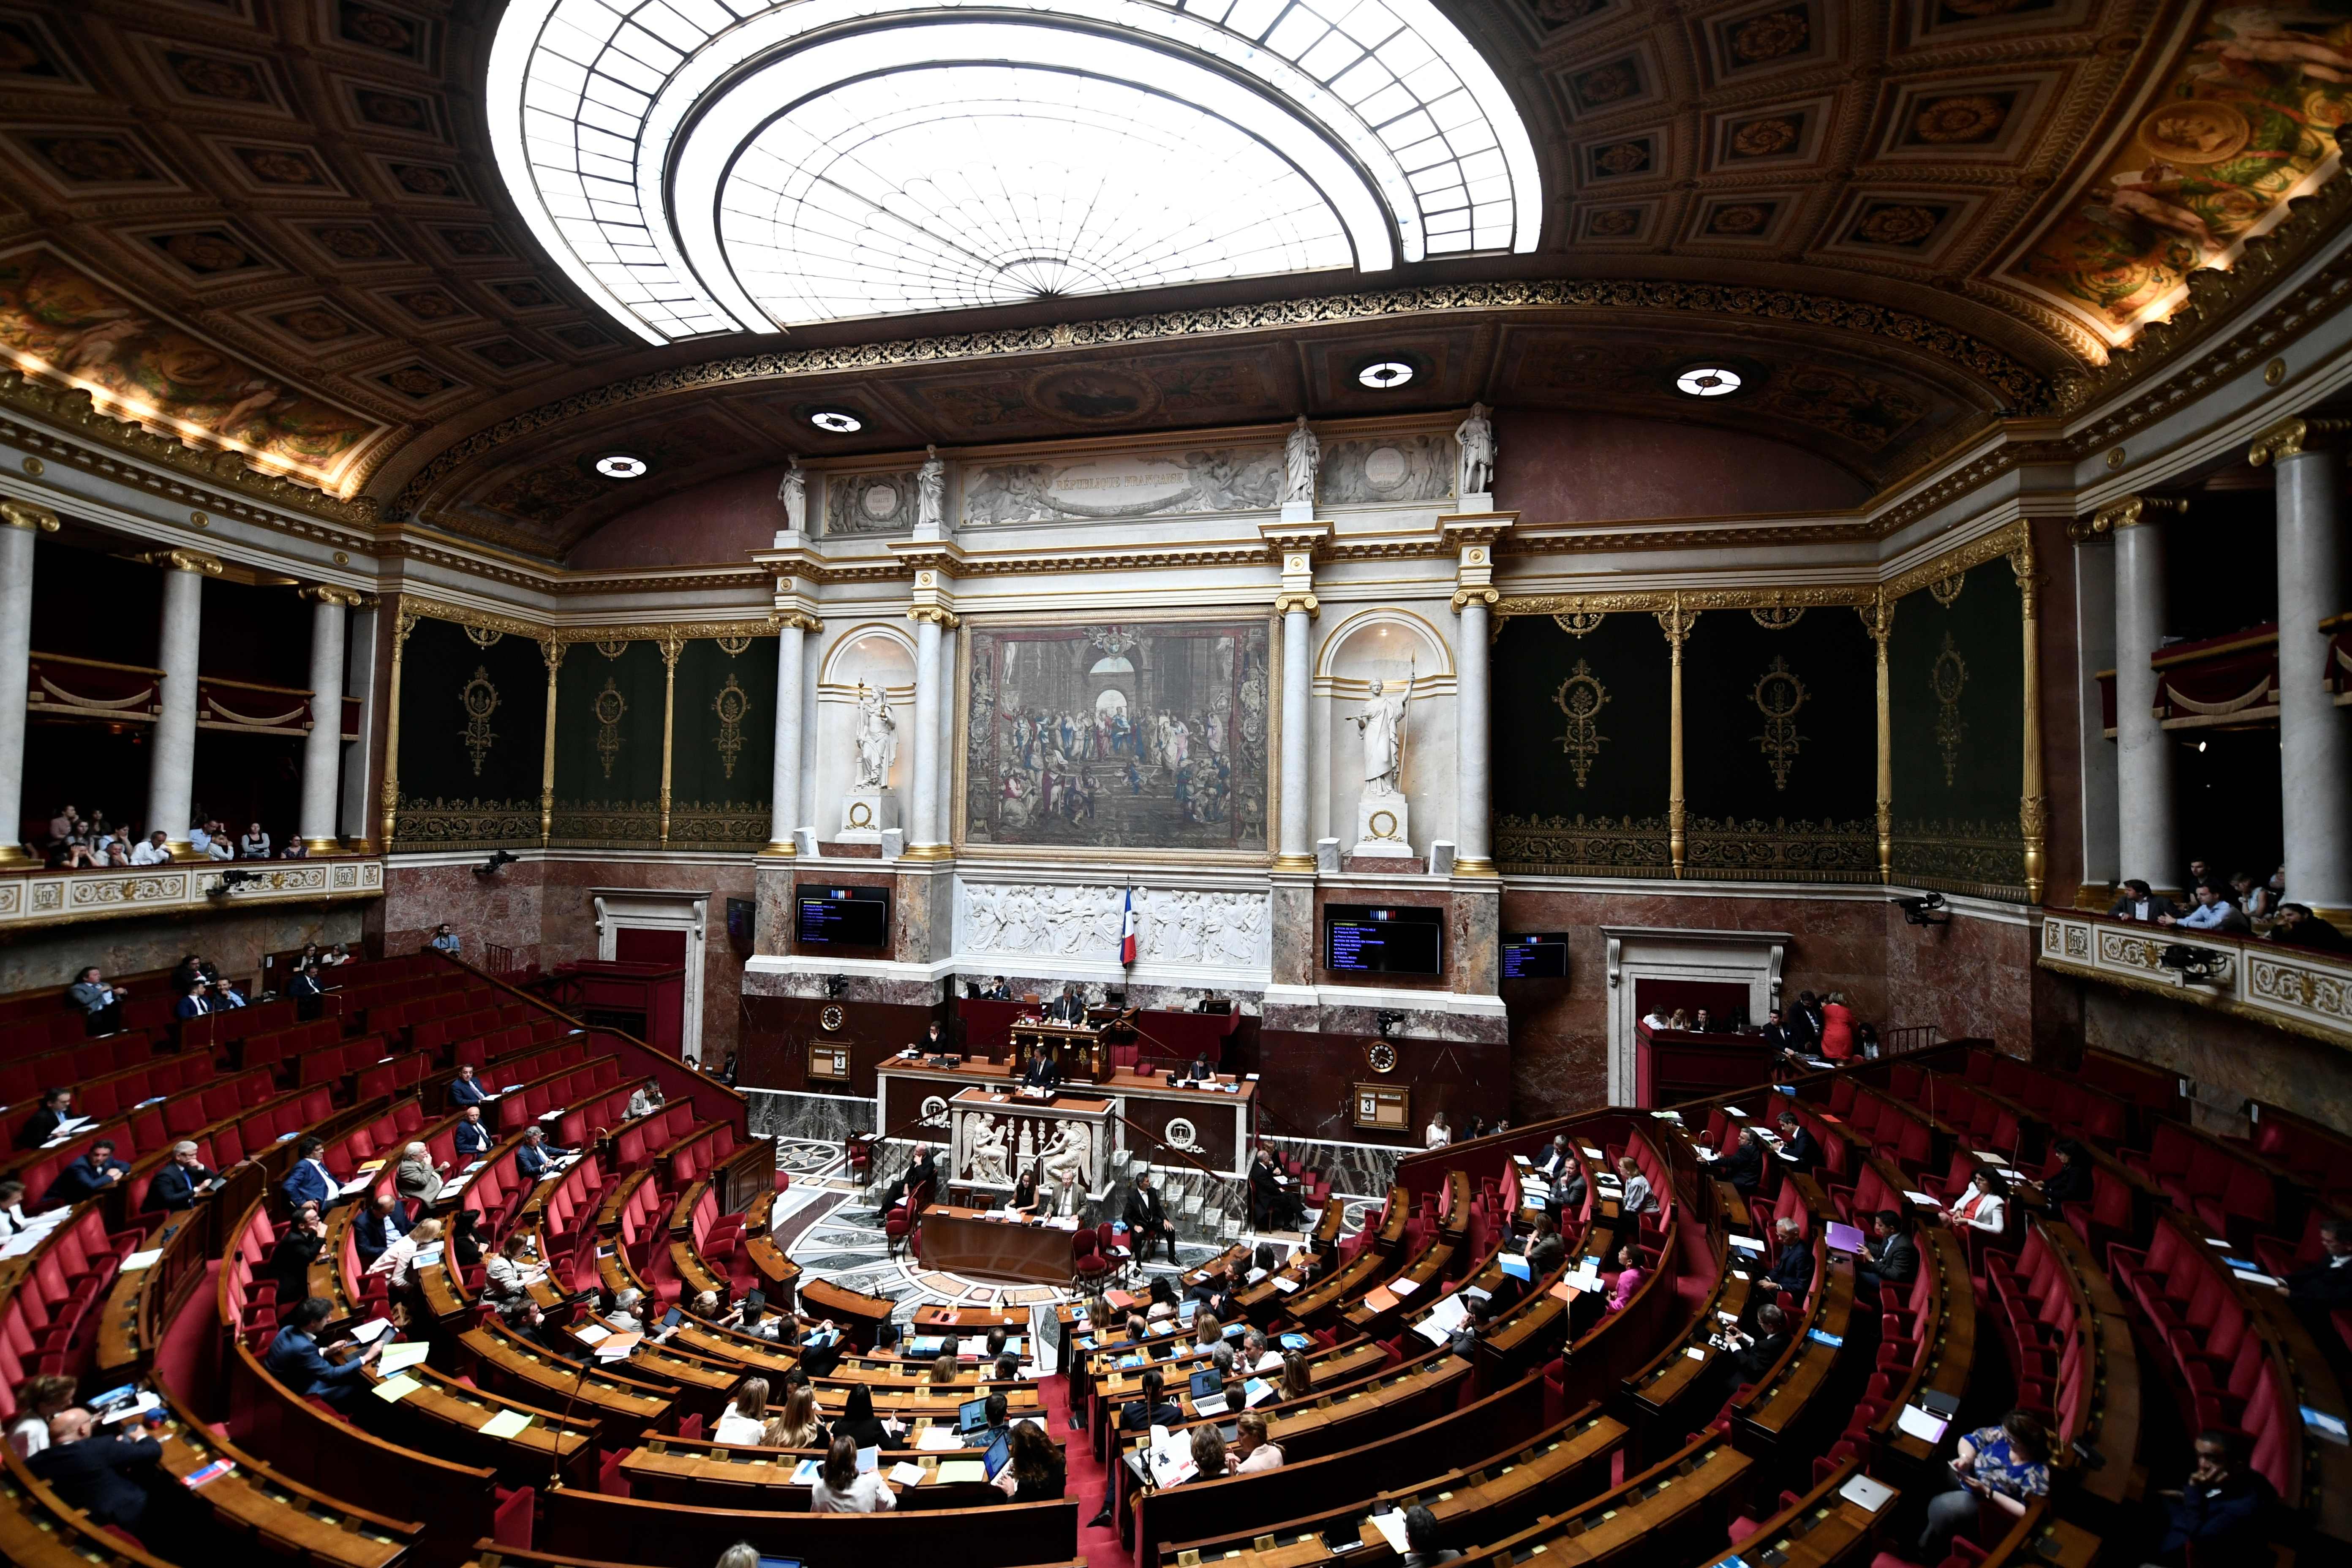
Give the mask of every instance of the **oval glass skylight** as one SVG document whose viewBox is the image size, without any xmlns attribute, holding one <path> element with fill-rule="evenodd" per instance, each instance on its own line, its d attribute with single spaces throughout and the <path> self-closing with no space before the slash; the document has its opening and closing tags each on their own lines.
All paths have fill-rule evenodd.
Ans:
<svg viewBox="0 0 2352 1568">
<path fill-rule="evenodd" d="M 500 171 L 535 233 L 584 291 L 647 342 L 813 321 L 1330 268 L 1381 272 L 1401 258 L 1534 248 L 1542 205 L 1532 142 L 1491 67 L 1425 0 L 514 0 L 499 24 L 487 88 Z"/>
</svg>

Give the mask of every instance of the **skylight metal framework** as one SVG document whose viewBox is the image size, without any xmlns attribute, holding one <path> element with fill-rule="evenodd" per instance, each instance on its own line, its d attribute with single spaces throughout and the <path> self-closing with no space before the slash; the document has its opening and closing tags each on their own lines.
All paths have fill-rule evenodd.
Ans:
<svg viewBox="0 0 2352 1568">
<path fill-rule="evenodd" d="M 1430 256 L 1534 248 L 1540 220 L 1540 185 L 1531 140 L 1491 67 L 1429 0 L 514 0 L 498 26 L 488 89 L 500 171 L 534 231 L 578 285 L 648 342 L 822 320 L 1350 265 L 1366 273 Z"/>
</svg>

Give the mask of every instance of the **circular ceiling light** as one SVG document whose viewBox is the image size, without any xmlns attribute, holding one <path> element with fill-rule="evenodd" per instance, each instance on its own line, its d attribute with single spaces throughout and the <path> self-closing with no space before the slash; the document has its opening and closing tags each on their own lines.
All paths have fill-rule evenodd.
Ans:
<svg viewBox="0 0 2352 1568">
<path fill-rule="evenodd" d="M 806 417 L 811 425 L 827 433 L 845 435 L 858 432 L 864 428 L 864 421 L 860 416 L 845 409 L 828 408 L 812 411 Z"/>
<path fill-rule="evenodd" d="M 593 465 L 597 473 L 608 479 L 625 480 L 642 477 L 650 470 L 648 462 L 637 455 L 614 451 L 596 458 Z"/>
<path fill-rule="evenodd" d="M 1735 393 L 1743 386 L 1743 377 L 1737 372 L 1722 366 L 1696 366 L 1678 373 L 1675 384 L 1677 390 L 1686 395 L 1702 398 L 1718 397 Z"/>
<path fill-rule="evenodd" d="M 1365 387 L 1375 390 L 1390 390 L 1403 386 L 1412 380 L 1415 373 L 1412 365 L 1403 360 L 1390 359 L 1373 362 L 1357 372 L 1357 380 Z"/>
</svg>

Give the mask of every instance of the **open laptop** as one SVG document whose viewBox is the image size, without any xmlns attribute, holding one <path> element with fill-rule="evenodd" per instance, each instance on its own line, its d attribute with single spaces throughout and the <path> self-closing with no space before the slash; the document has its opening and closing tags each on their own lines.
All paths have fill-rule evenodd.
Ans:
<svg viewBox="0 0 2352 1568">
<path fill-rule="evenodd" d="M 992 1441 L 982 1458 L 982 1463 L 987 1479 L 993 1481 L 1010 1462 L 1009 1428 Z"/>
<path fill-rule="evenodd" d="M 1214 1416 L 1226 1414 L 1228 1407 L 1223 1379 L 1213 1368 L 1193 1373 L 1190 1380 L 1190 1389 L 1195 1415 Z"/>
<path fill-rule="evenodd" d="M 967 1435 L 984 1428 L 987 1424 L 986 1397 L 962 1402 L 959 1408 L 959 1432 Z"/>
</svg>

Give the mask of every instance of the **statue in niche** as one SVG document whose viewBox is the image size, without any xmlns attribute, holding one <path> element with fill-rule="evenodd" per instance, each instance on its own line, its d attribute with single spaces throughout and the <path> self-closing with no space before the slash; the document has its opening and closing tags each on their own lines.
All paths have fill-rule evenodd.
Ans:
<svg viewBox="0 0 2352 1568">
<path fill-rule="evenodd" d="M 1363 774 L 1366 795 L 1399 795 L 1403 727 L 1411 680 L 1376 682 L 1355 722 L 1363 738 Z"/>
<path fill-rule="evenodd" d="M 790 458 L 788 468 L 780 484 L 778 499 L 784 508 L 787 529 L 796 531 L 804 531 L 806 523 L 806 476 L 796 455 Z"/>
<path fill-rule="evenodd" d="M 927 445 L 925 459 L 917 475 L 918 500 L 918 526 L 943 527 L 946 482 L 946 466 L 937 453 L 935 446 Z"/>
<path fill-rule="evenodd" d="M 883 690 L 860 683 L 855 740 L 856 755 L 856 790 L 883 789 L 887 778 L 896 722 Z"/>
<path fill-rule="evenodd" d="M 1286 504 L 1301 503 L 1310 506 L 1314 503 L 1320 457 L 1320 442 L 1308 427 L 1306 416 L 1300 415 L 1285 443 L 1285 488 L 1282 500 Z"/>
<path fill-rule="evenodd" d="M 1474 403 L 1470 415 L 1458 426 L 1454 435 L 1460 449 L 1456 495 L 1460 497 L 1491 493 L 1497 448 L 1489 415 L 1493 412 L 1484 404 Z"/>
<path fill-rule="evenodd" d="M 993 1116 L 982 1115 L 977 1119 L 972 1129 L 966 1179 L 977 1183 L 1009 1185 L 1007 1138 Z"/>
</svg>

